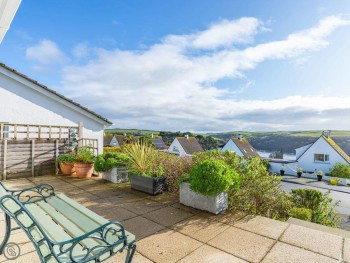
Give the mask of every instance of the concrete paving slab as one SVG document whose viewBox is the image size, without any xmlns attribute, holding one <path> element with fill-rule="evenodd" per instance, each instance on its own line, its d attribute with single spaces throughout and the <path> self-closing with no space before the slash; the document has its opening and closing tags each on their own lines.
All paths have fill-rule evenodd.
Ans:
<svg viewBox="0 0 350 263">
<path fill-rule="evenodd" d="M 170 227 L 174 230 L 181 233 L 191 237 L 197 240 L 205 243 L 212 239 L 221 233 L 229 227 L 228 225 L 197 216 L 193 216 Z"/>
<path fill-rule="evenodd" d="M 203 244 L 189 237 L 174 231 L 166 229 L 148 237 L 141 240 L 137 243 L 138 251 L 143 255 L 149 259 L 154 262 L 161 263 L 167 263 L 176 262 L 195 250 Z"/>
<path fill-rule="evenodd" d="M 178 262 L 181 263 L 222 263 L 226 262 L 235 263 L 247 263 L 247 262 L 223 251 L 212 247 L 207 245 L 204 245 L 199 248 Z"/>
<path fill-rule="evenodd" d="M 144 217 L 156 222 L 160 224 L 168 227 L 173 225 L 181 221 L 193 216 L 194 214 L 185 211 L 180 209 L 169 206 L 162 208 L 149 213 L 143 215 Z"/>
<path fill-rule="evenodd" d="M 211 220 L 220 222 L 231 225 L 233 226 L 235 223 L 243 218 L 248 214 L 245 213 L 229 211 L 225 211 L 217 215 L 211 214 L 206 212 L 202 212 L 201 215 L 202 216 Z"/>
<path fill-rule="evenodd" d="M 149 200 L 156 201 L 163 204 L 169 205 L 174 204 L 178 202 L 179 202 L 179 196 L 180 195 L 171 193 L 165 192 L 164 193 L 154 196 L 149 196 L 147 197 Z"/>
<path fill-rule="evenodd" d="M 345 239 L 344 241 L 343 256 L 343 260 L 346 262 L 350 262 L 350 239 Z"/>
<path fill-rule="evenodd" d="M 110 258 L 103 262 L 106 263 L 125 263 L 126 255 L 127 254 L 125 250 L 124 252 L 116 254 L 116 255 Z M 133 258 L 132 263 L 152 263 L 152 261 L 151 261 L 142 255 L 137 252 L 136 252 Z"/>
<path fill-rule="evenodd" d="M 235 227 L 252 232 L 271 238 L 276 239 L 278 239 L 286 228 L 289 227 L 287 223 L 260 216 L 247 216 L 242 219 L 234 224 Z"/>
<path fill-rule="evenodd" d="M 136 236 L 136 241 L 140 240 L 157 232 L 164 229 L 165 227 L 152 221 L 140 216 L 131 219 L 125 220 L 122 223 L 125 228 Z"/>
<path fill-rule="evenodd" d="M 261 263 L 319 263 L 340 263 L 340 261 L 318 254 L 304 249 L 280 242 L 277 242 L 275 246 L 271 250 Z"/>
<path fill-rule="evenodd" d="M 280 240 L 289 244 L 310 250 L 311 251 L 336 259 L 340 258 L 342 251 L 342 238 L 338 236 L 320 231 L 300 226 L 294 225 L 290 225 L 283 235 Z"/>
<path fill-rule="evenodd" d="M 142 200 L 134 202 L 130 202 L 122 204 L 120 206 L 136 214 L 140 215 L 151 212 L 158 209 L 162 208 L 166 205 L 147 199 L 143 199 L 145 200 Z"/>
<path fill-rule="evenodd" d="M 225 251 L 233 255 L 243 259 L 250 262 L 260 262 L 274 244 L 274 240 L 269 238 L 265 237 L 233 227 L 229 227 L 229 228 L 215 238 L 208 242 L 208 244 L 215 247 Z"/>
</svg>

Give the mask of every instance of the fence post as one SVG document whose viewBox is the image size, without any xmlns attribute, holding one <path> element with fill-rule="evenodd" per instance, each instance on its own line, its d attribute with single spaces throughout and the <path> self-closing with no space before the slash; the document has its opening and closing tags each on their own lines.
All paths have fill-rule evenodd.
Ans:
<svg viewBox="0 0 350 263">
<path fill-rule="evenodd" d="M 83 123 L 84 122 L 79 122 L 78 133 L 78 137 L 79 139 L 84 137 L 83 132 L 83 126 L 84 128 Z"/>
<path fill-rule="evenodd" d="M 3 132 L 4 134 L 4 124 L 1 123 L 0 126 L 0 139 L 3 140 L 4 136 Z"/>
<path fill-rule="evenodd" d="M 59 152 L 59 140 L 55 140 L 55 174 L 57 175 L 59 171 L 58 168 L 58 162 L 56 160 L 57 156 L 58 158 Z"/>
<path fill-rule="evenodd" d="M 32 171 L 32 177 L 36 176 L 35 175 L 35 141 L 33 138 L 32 143 L 31 155 Z"/>
<path fill-rule="evenodd" d="M 6 169 L 7 163 L 7 139 L 4 140 L 3 159 L 3 178 L 1 179 L 6 180 L 7 178 L 7 173 Z"/>
</svg>

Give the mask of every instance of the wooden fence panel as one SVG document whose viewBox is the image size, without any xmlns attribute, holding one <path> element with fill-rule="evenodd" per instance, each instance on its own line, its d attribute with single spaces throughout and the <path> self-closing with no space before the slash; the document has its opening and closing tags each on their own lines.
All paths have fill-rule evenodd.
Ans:
<svg viewBox="0 0 350 263">
<path fill-rule="evenodd" d="M 45 139 L 46 140 L 4 140 L 0 141 L 0 175 L 3 180 L 16 178 L 55 174 L 56 170 L 55 163 L 55 158 L 60 154 L 66 152 L 67 140 L 63 140 L 53 139 L 49 140 Z"/>
</svg>

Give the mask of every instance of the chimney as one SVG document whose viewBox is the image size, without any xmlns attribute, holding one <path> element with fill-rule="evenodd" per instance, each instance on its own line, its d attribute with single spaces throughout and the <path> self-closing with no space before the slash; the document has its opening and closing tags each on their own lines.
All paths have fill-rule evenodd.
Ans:
<svg viewBox="0 0 350 263">
<path fill-rule="evenodd" d="M 152 132 L 151 137 L 152 138 L 154 138 L 154 134 Z"/>
<path fill-rule="evenodd" d="M 322 135 L 326 137 L 327 138 L 331 137 L 330 136 L 330 131 L 322 131 Z"/>
<path fill-rule="evenodd" d="M 189 139 L 189 135 L 187 133 L 185 136 L 187 140 Z"/>
<path fill-rule="evenodd" d="M 124 136 L 126 136 L 126 133 L 124 133 Z"/>
<path fill-rule="evenodd" d="M 242 134 L 241 133 L 240 135 L 239 133 L 238 138 L 241 142 L 243 138 Z"/>
</svg>

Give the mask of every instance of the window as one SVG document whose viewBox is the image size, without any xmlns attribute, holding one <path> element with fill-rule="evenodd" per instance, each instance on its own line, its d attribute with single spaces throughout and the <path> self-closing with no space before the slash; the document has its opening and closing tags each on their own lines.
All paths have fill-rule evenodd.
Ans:
<svg viewBox="0 0 350 263">
<path fill-rule="evenodd" d="M 314 161 L 317 162 L 329 162 L 329 154 L 314 154 Z"/>
<path fill-rule="evenodd" d="M 175 152 L 179 152 L 179 150 L 177 146 L 173 146 L 173 151 Z"/>
</svg>

